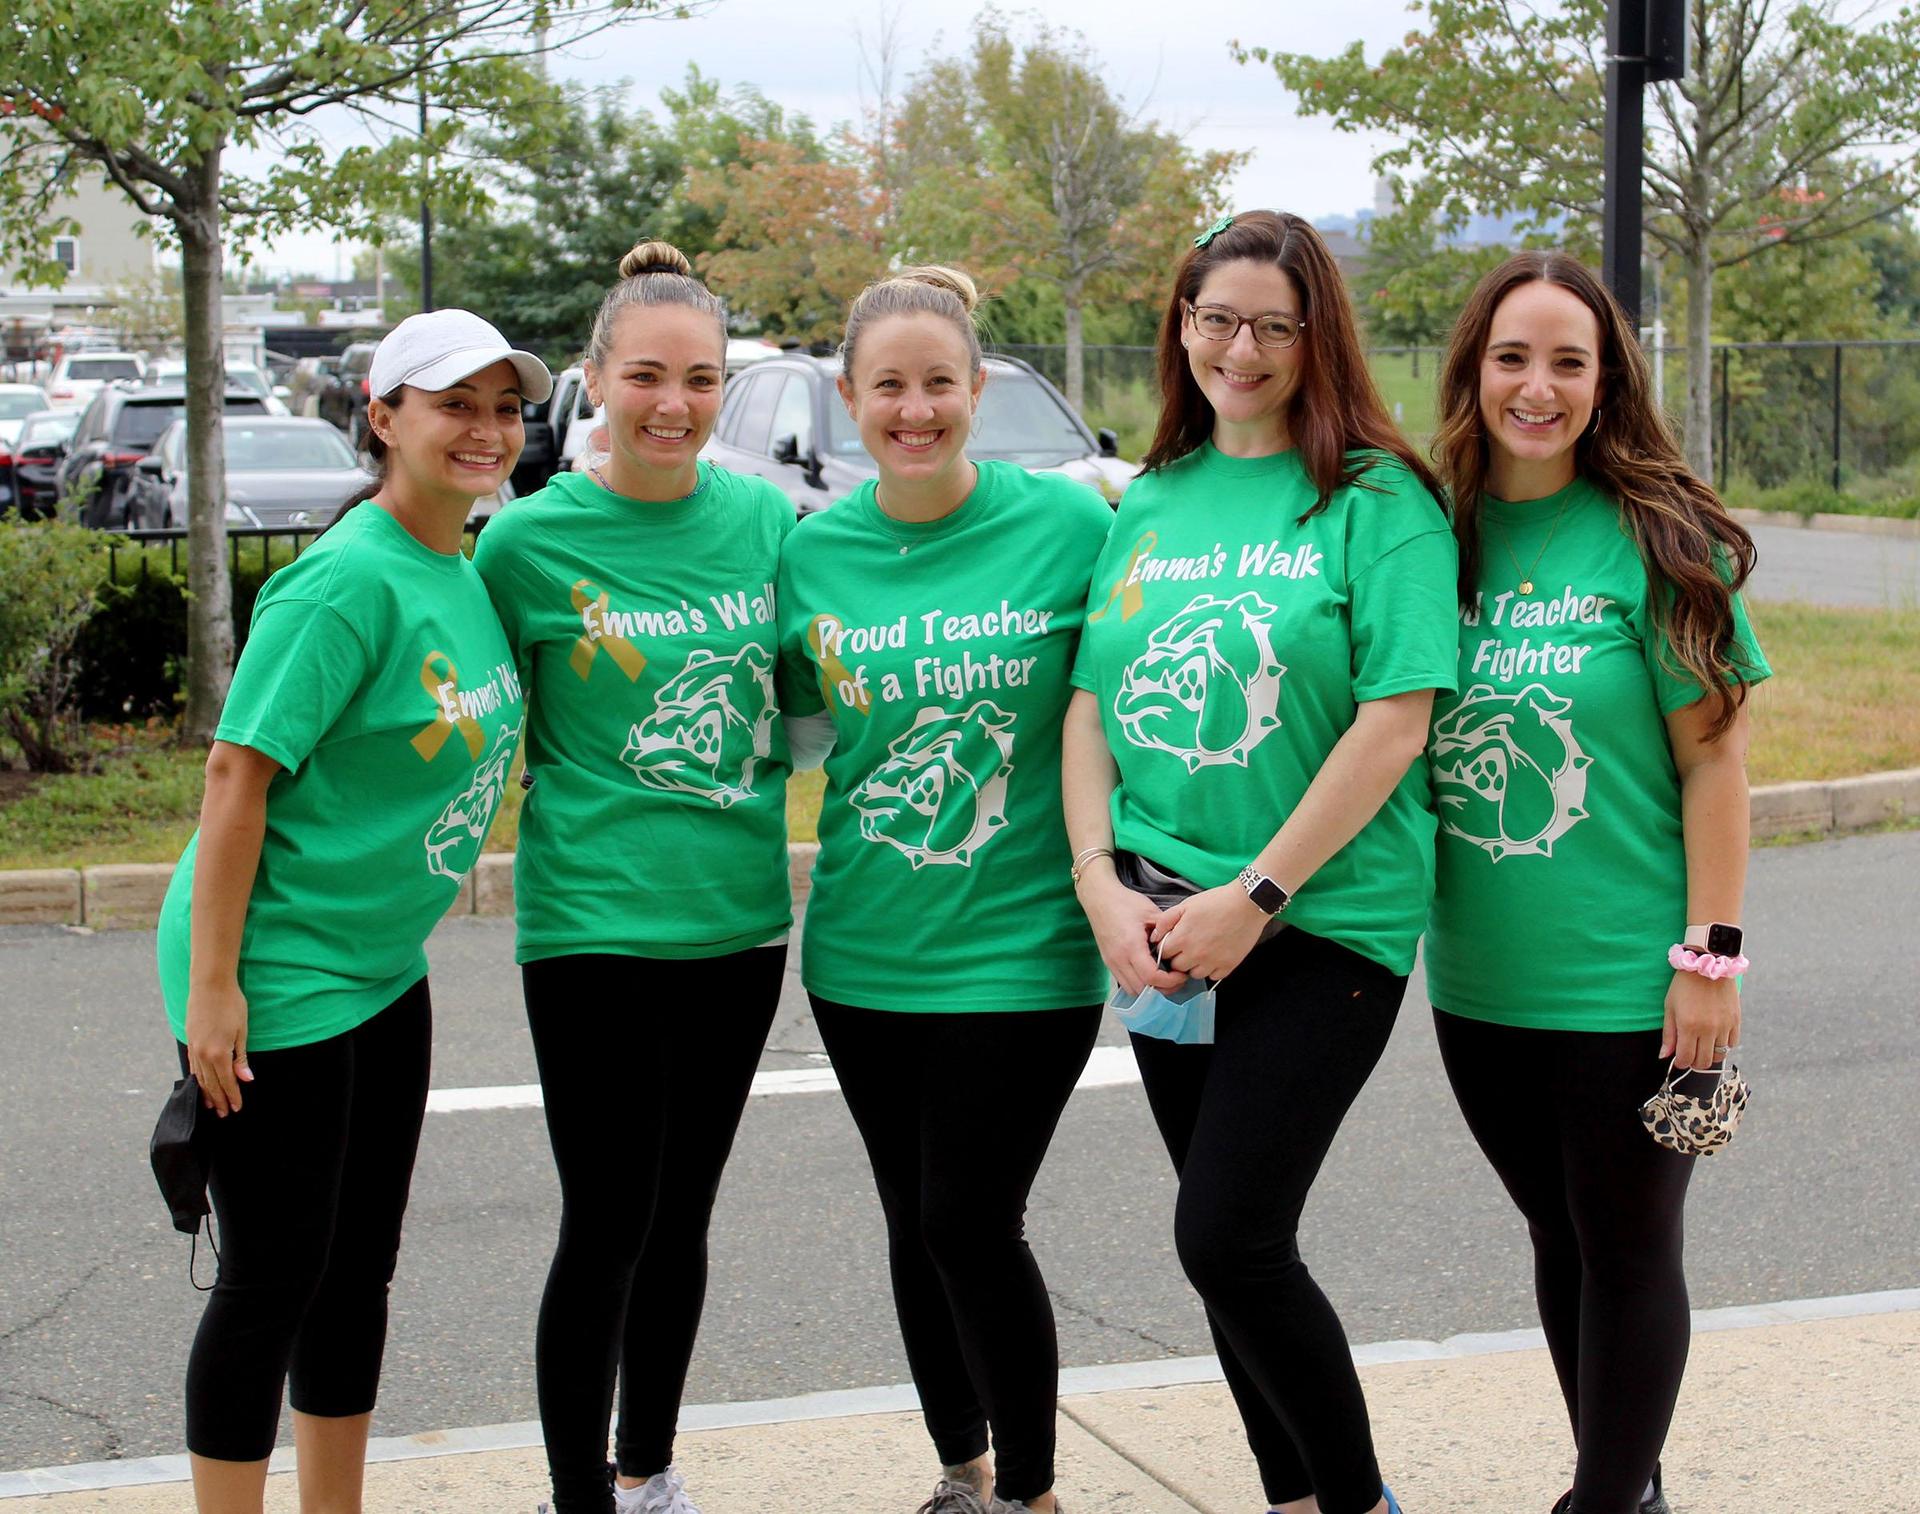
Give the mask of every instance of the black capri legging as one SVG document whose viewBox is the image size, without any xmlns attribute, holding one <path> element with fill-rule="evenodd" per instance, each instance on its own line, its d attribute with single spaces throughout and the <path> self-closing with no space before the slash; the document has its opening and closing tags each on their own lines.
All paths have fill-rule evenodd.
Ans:
<svg viewBox="0 0 1920 1514">
<path fill-rule="evenodd" d="M 958 1466 L 987 1453 L 991 1428 L 997 1496 L 1009 1501 L 1030 1499 L 1053 1488 L 1058 1351 L 1050 1297 L 1023 1233 L 1027 1197 L 1098 1031 L 1102 1006 L 982 1013 L 909 1013 L 857 1008 L 811 996 L 815 1020 L 870 1159 L 888 1230 L 893 1293 L 905 1349 L 929 1434 L 943 1465 Z"/>
<path fill-rule="evenodd" d="M 1688 1352 L 1690 1321 L 1683 1265 L 1684 1199 L 1695 1160 L 1657 1145 L 1639 1120 L 1638 1109 L 1662 1083 L 1661 1031 L 1587 1032 L 1510 1027 L 1434 1011 L 1445 1068 L 1468 1126 L 1527 1222 L 1534 1251 L 1536 1293 L 1542 1325 L 1574 1430 L 1578 1454 L 1572 1506 L 1579 1514 L 1633 1514 L 1654 1471 L 1676 1403 Z"/>
<path fill-rule="evenodd" d="M 1356 1514 L 1374 1509 L 1383 1492 L 1362 1390 L 1341 1322 L 1300 1255 L 1296 1235 L 1307 1196 L 1343 1119 L 1389 1041 L 1407 980 L 1340 944 L 1291 928 L 1255 948 L 1218 989 L 1215 1043 L 1189 1046 L 1135 1035 L 1133 1043 L 1150 1106 L 1180 1178 L 1175 1221 L 1175 1250 L 1201 1300 L 1270 1503 L 1317 1497 L 1324 1514 Z"/>
<path fill-rule="evenodd" d="M 429 1087 L 432 1014 L 428 984 L 424 977 L 385 1009 L 350 1031 L 310 1045 L 249 1053 L 254 1081 L 245 1085 L 241 1111 L 210 1123 L 210 1194 L 220 1242 L 219 1271 L 190 1352 L 186 1378 L 187 1448 L 199 1456 L 230 1461 L 260 1461 L 273 1451 L 285 1386 L 297 1412 L 342 1418 L 370 1412 L 375 1404 L 387 1324 L 388 1298 Z"/>
<path fill-rule="evenodd" d="M 562 1197 L 559 1237 L 540 1306 L 535 1352 L 538 1401 L 557 1514 L 609 1514 L 613 1507 L 607 1468 L 607 1427 L 619 1381 L 614 1463 L 623 1475 L 645 1479 L 667 1468 L 708 1282 L 708 1229 L 722 1176 L 779 999 L 787 949 L 779 944 L 705 959 L 667 960 L 608 954 L 575 954 L 528 962 L 521 974 Z"/>
</svg>

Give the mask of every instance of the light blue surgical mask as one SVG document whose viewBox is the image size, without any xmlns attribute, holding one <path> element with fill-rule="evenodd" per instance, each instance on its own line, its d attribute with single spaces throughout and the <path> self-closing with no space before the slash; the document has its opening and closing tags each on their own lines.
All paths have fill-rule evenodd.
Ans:
<svg viewBox="0 0 1920 1514">
<path fill-rule="evenodd" d="M 1136 996 L 1129 996 L 1117 985 L 1109 1003 L 1128 1032 L 1182 1044 L 1213 1044 L 1217 996 L 1212 980 L 1190 977 L 1176 989 L 1165 992 L 1148 985 Z"/>
</svg>

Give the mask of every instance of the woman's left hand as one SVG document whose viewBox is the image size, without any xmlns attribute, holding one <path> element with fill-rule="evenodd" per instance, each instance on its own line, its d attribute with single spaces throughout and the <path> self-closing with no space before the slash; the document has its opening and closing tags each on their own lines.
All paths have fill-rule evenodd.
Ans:
<svg viewBox="0 0 1920 1514">
<path fill-rule="evenodd" d="M 1678 1066 L 1699 1071 L 1712 1070 L 1725 1057 L 1725 1049 L 1738 1046 L 1741 1023 L 1740 995 L 1733 979 L 1710 980 L 1692 972 L 1676 971 L 1665 1002 L 1665 1022 L 1660 1056 L 1674 1058 Z"/>
<path fill-rule="evenodd" d="M 1237 882 L 1202 891 L 1166 910 L 1153 940 L 1159 945 L 1162 964 L 1191 976 L 1218 981 L 1231 973 L 1254 947 L 1270 918 L 1256 906 Z"/>
</svg>

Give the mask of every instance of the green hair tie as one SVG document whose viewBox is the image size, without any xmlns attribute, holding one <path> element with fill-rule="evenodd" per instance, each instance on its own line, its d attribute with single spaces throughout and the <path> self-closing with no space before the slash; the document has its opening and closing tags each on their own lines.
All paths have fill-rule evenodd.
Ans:
<svg viewBox="0 0 1920 1514">
<path fill-rule="evenodd" d="M 1235 216 L 1232 212 L 1222 216 L 1201 234 L 1194 238 L 1194 247 L 1203 249 L 1219 234 L 1227 229 L 1234 223 Z"/>
</svg>

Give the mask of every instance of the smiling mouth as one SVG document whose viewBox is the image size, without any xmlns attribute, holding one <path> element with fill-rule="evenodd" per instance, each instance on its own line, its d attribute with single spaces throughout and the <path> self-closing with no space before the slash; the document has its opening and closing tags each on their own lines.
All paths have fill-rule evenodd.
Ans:
<svg viewBox="0 0 1920 1514">
<path fill-rule="evenodd" d="M 1555 424 L 1564 417 L 1564 412 L 1547 412 L 1510 409 L 1506 412 L 1522 429 L 1545 429 Z"/>
<path fill-rule="evenodd" d="M 1265 373 L 1241 373 L 1217 366 L 1215 371 L 1228 386 L 1235 389 L 1250 390 L 1269 380 L 1273 375 Z"/>
<path fill-rule="evenodd" d="M 642 426 L 645 434 L 659 441 L 671 443 L 682 441 L 692 434 L 692 427 L 669 428 L 650 426 Z"/>
<path fill-rule="evenodd" d="M 502 458 L 500 454 L 486 454 L 457 452 L 450 455 L 463 466 L 490 470 L 495 469 L 500 465 Z"/>
<path fill-rule="evenodd" d="M 895 431 L 890 433 L 890 438 L 897 444 L 910 451 L 924 451 L 935 445 L 944 433 L 940 431 Z"/>
</svg>

